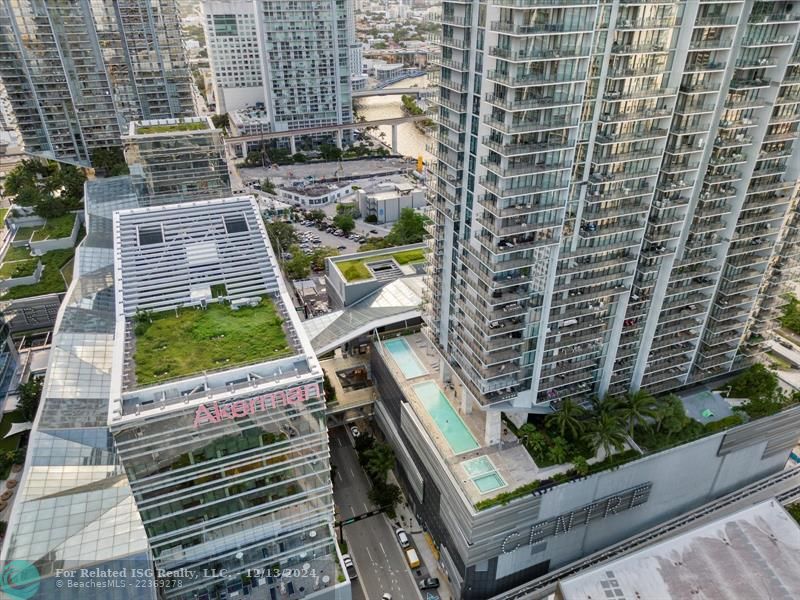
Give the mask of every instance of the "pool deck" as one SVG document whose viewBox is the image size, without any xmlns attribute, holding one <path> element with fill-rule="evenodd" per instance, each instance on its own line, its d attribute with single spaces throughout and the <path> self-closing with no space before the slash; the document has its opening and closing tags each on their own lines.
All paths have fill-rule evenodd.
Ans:
<svg viewBox="0 0 800 600">
<path fill-rule="evenodd" d="M 426 435 L 431 439 L 456 480 L 460 482 L 463 491 L 472 504 L 504 492 L 508 492 L 535 480 L 546 478 L 554 474 L 568 469 L 569 465 L 556 466 L 540 470 L 515 435 L 504 427 L 501 442 L 492 446 L 485 444 L 485 413 L 475 404 L 468 415 L 461 409 L 462 385 L 453 372 L 451 384 L 443 382 L 441 370 L 444 364 L 439 353 L 421 332 L 404 337 L 412 351 L 429 372 L 424 375 L 407 380 L 389 355 L 386 361 L 409 402 L 415 414 L 422 424 Z M 415 394 L 412 386 L 431 380 L 436 383 L 478 443 L 478 448 L 456 455 L 432 418 Z M 471 480 L 472 478 L 461 465 L 465 462 L 480 456 L 488 456 L 507 485 L 483 494 Z"/>
</svg>

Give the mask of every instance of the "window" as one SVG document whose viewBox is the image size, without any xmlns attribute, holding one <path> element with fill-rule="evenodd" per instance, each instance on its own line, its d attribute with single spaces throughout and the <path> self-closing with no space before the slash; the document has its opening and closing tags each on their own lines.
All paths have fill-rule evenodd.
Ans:
<svg viewBox="0 0 800 600">
<path fill-rule="evenodd" d="M 149 226 L 139 226 L 138 228 L 139 246 L 159 244 L 163 243 L 163 233 L 160 225 L 151 225 Z"/>
</svg>

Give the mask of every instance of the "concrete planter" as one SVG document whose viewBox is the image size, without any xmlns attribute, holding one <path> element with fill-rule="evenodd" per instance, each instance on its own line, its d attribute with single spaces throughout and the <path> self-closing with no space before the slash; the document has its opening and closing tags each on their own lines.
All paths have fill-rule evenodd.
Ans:
<svg viewBox="0 0 800 600">
<path fill-rule="evenodd" d="M 64 249 L 71 248 L 75 246 L 82 221 L 82 212 L 77 212 L 75 220 L 71 234 L 67 237 L 43 240 L 41 241 L 30 241 L 29 245 L 33 254 L 39 256 L 53 250 Z"/>
<path fill-rule="evenodd" d="M 29 276 L 5 279 L 6 280 L 0 280 L 0 290 L 7 289 L 23 285 L 30 285 L 38 283 L 40 281 L 43 268 L 43 264 L 39 261 L 33 274 Z"/>
</svg>

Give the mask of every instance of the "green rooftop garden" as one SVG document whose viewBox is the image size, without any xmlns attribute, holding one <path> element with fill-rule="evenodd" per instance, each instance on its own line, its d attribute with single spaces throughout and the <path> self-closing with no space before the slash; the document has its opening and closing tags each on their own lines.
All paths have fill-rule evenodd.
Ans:
<svg viewBox="0 0 800 600">
<path fill-rule="evenodd" d="M 630 461 L 702 438 L 749 421 L 773 414 L 800 401 L 800 391 L 789 395 L 782 391 L 776 374 L 760 364 L 755 364 L 724 384 L 724 393 L 730 397 L 747 399 L 742 405 L 733 408 L 733 414 L 715 421 L 701 423 L 687 416 L 681 399 L 672 394 L 657 398 L 643 390 L 623 396 L 592 401 L 592 410 L 587 410 L 570 399 L 564 399 L 557 411 L 544 417 L 536 417 L 519 428 L 503 414 L 503 425 L 515 434 L 539 468 L 568 463 L 572 463 L 572 468 L 547 480 L 535 481 L 476 503 L 475 507 L 478 511 L 498 506 L 527 495 L 538 489 L 547 488 L 572 479 L 615 468 Z M 588 464 L 599 450 L 603 450 L 604 460 Z M 643 453 L 625 447 L 630 439 L 634 440 Z"/>
<path fill-rule="evenodd" d="M 152 134 L 174 132 L 192 131 L 208 129 L 208 124 L 205 122 L 178 122 L 180 123 L 142 126 L 142 125 L 137 126 L 136 131 L 137 134 Z"/>
<path fill-rule="evenodd" d="M 349 282 L 372 278 L 372 275 L 366 265 L 372 263 L 393 258 L 398 264 L 402 265 L 424 261 L 425 259 L 425 252 L 423 248 L 419 248 L 391 253 L 375 256 L 338 262 L 336 263 L 346 280 Z"/>
<path fill-rule="evenodd" d="M 16 247 L 10 246 L 3 257 L 3 261 L 8 262 L 24 260 L 30 259 L 32 256 L 30 250 L 27 246 L 20 246 Z"/>
<path fill-rule="evenodd" d="M 44 226 L 38 229 L 34 232 L 32 241 L 41 241 L 51 239 L 56 239 L 68 237 L 72 232 L 75 222 L 77 216 L 73 213 L 69 213 L 56 217 L 48 218 Z"/>
<path fill-rule="evenodd" d="M 38 262 L 36 259 L 30 259 L 26 260 L 9 262 L 8 261 L 4 262 L 0 265 L 0 280 L 15 278 L 27 277 L 31 275 L 35 272 Z"/>
<path fill-rule="evenodd" d="M 272 301 L 264 297 L 258 306 L 241 308 L 234 311 L 226 304 L 210 304 L 206 310 L 190 308 L 154 313 L 139 313 L 134 317 L 136 342 L 134 354 L 136 380 L 138 385 L 149 385 L 188 375 L 283 357 L 291 353 L 280 318 Z"/>
<path fill-rule="evenodd" d="M 4 300 L 11 300 L 32 297 L 47 294 L 65 292 L 67 285 L 61 270 L 72 258 L 74 254 L 74 248 L 60 250 L 55 250 L 47 253 L 37 258 L 43 263 L 44 269 L 40 281 L 36 284 L 17 286 L 6 290 L 0 297 Z M 32 263 L 35 269 L 36 263 L 33 259 Z"/>
<path fill-rule="evenodd" d="M 16 241 L 24 240 L 25 241 L 29 241 L 35 232 L 35 228 L 29 227 L 23 227 L 19 228 L 15 234 L 14 239 Z"/>
</svg>

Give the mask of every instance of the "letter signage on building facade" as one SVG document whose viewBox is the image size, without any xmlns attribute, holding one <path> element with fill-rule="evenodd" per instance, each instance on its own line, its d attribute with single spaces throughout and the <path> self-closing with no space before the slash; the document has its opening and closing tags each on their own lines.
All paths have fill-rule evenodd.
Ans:
<svg viewBox="0 0 800 600">
<path fill-rule="evenodd" d="M 522 547 L 534 544 L 546 538 L 561 535 L 579 527 L 588 526 L 593 522 L 603 520 L 610 516 L 618 514 L 647 502 L 652 484 L 648 482 L 635 487 L 627 489 L 568 512 L 534 524 L 524 531 L 515 531 L 505 536 L 501 546 L 502 553 L 510 553 Z"/>
<path fill-rule="evenodd" d="M 309 399 L 317 398 L 321 396 L 318 382 L 314 382 L 300 386 L 265 394 L 251 398 L 243 399 L 236 399 L 223 404 L 215 403 L 208 405 L 200 405 L 196 411 L 194 421 L 194 428 L 213 423 L 218 423 L 224 420 L 236 419 L 281 406 L 284 407 L 302 403 Z"/>
</svg>

